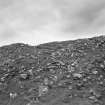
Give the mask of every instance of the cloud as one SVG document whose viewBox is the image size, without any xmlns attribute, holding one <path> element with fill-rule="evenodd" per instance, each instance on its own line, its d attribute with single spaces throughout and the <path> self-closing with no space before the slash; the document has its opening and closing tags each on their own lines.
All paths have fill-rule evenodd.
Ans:
<svg viewBox="0 0 105 105">
<path fill-rule="evenodd" d="M 52 4 L 49 4 L 51 3 L 47 1 L 49 0 L 37 0 L 39 1 L 35 0 L 24 0 L 26 1 L 22 0 L 13 0 L 11 1 L 13 2 L 9 2 L 12 0 L 7 0 L 9 1 L 7 3 L 4 1 L 0 0 L 0 4 L 4 6 L 1 7 L 0 14 L 0 29 L 1 27 L 0 35 L 0 39 L 3 40 L 10 39 L 16 37 L 20 37 L 20 35 L 17 35 L 23 32 L 26 32 L 26 36 L 29 32 L 40 30 L 38 31 L 44 30 L 42 29 L 46 27 L 46 25 L 50 26 L 49 28 L 53 26 L 54 22 L 56 25 L 57 23 L 56 17 L 57 17 L 55 12 L 54 11 L 53 7 L 52 9 Z M 55 26 L 56 28 L 58 27 L 56 26 Z"/>
<path fill-rule="evenodd" d="M 63 28 L 65 32 L 81 33 L 84 32 L 93 32 L 91 31 L 97 32 L 97 29 L 99 29 L 103 26 L 105 26 L 104 17 L 105 19 L 105 1 L 103 0 L 92 0 L 94 1 L 87 0 L 83 0 L 86 2 L 84 2 L 81 0 L 81 2 L 78 2 L 80 3 L 74 5 L 75 9 L 74 8 L 72 13 L 71 11 L 73 10 L 70 11 L 70 9 L 71 7 L 66 9 L 65 11 L 69 11 L 71 12 L 67 12 L 67 14 L 65 14 L 66 16 L 62 30 Z"/>
<path fill-rule="evenodd" d="M 34 43 L 34 40 L 37 40 L 35 44 L 40 43 L 59 40 L 66 40 L 76 38 L 83 36 L 87 34 L 88 35 L 97 33 L 98 34 L 100 33 L 104 34 L 105 24 L 104 17 L 105 19 L 105 1 L 103 0 L 5 0 L 0 0 L 0 44 L 8 42 L 19 42 Z"/>
<path fill-rule="evenodd" d="M 88 2 L 85 4 L 84 5 L 82 9 L 82 10 L 79 11 L 79 13 L 77 13 L 77 18 L 84 20 L 82 21 L 88 24 L 90 24 L 94 23 L 95 19 L 96 21 L 98 17 L 99 17 L 100 13 L 104 8 L 105 10 L 105 1 L 102 0 L 100 1 L 95 0 L 94 2 Z"/>
</svg>

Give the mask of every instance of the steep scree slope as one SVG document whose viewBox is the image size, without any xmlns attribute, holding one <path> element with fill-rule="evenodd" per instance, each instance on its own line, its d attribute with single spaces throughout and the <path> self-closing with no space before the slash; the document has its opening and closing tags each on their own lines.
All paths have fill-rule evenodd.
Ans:
<svg viewBox="0 0 105 105">
<path fill-rule="evenodd" d="M 95 37 L 91 38 L 74 40 L 71 41 L 55 42 L 43 44 L 36 46 L 30 46 L 22 43 L 18 43 L 0 47 L 0 105 L 105 105 L 105 36 L 98 36 L 100 37 Z"/>
</svg>

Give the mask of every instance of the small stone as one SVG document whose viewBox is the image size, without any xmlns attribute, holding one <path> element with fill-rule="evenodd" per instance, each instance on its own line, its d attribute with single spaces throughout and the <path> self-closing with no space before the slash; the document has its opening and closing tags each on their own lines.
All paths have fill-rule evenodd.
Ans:
<svg viewBox="0 0 105 105">
<path fill-rule="evenodd" d="M 13 98 L 15 98 L 17 95 L 17 93 L 10 93 L 10 97 Z"/>
<path fill-rule="evenodd" d="M 26 105 L 31 105 L 31 103 L 27 103 Z"/>
<path fill-rule="evenodd" d="M 104 85 L 103 84 L 102 80 L 101 82 L 99 82 L 100 85 Z"/>
<path fill-rule="evenodd" d="M 31 69 L 27 71 L 32 75 L 33 75 L 33 70 Z"/>
<path fill-rule="evenodd" d="M 98 102 L 97 98 L 95 96 L 91 96 L 87 98 L 89 98 L 89 99 L 95 102 Z"/>
<path fill-rule="evenodd" d="M 47 85 L 48 85 L 49 81 L 48 78 L 45 78 L 44 80 L 44 84 Z"/>
<path fill-rule="evenodd" d="M 96 74 L 98 73 L 98 71 L 94 71 L 91 73 Z"/>
<path fill-rule="evenodd" d="M 32 100 L 28 103 L 25 105 L 37 105 L 35 104 L 39 102 L 38 98 L 37 97 L 36 100 Z"/>
<path fill-rule="evenodd" d="M 94 96 L 90 96 L 89 99 L 94 100 L 97 98 Z"/>
<path fill-rule="evenodd" d="M 103 68 L 105 67 L 103 64 L 100 64 L 100 67 Z"/>
<path fill-rule="evenodd" d="M 55 73 L 55 70 L 51 69 L 50 70 L 51 73 Z"/>
<path fill-rule="evenodd" d="M 58 79 L 58 78 L 55 74 L 52 79 L 55 81 L 59 80 Z"/>
<path fill-rule="evenodd" d="M 73 76 L 74 77 L 81 78 L 82 76 L 82 75 L 78 73 L 74 73 Z"/>
<path fill-rule="evenodd" d="M 103 78 L 103 75 L 98 76 L 101 78 Z"/>
<path fill-rule="evenodd" d="M 75 68 L 69 65 L 68 66 L 68 72 L 72 72 L 75 71 Z"/>
<path fill-rule="evenodd" d="M 66 75 L 67 79 L 68 78 L 72 77 L 70 75 Z"/>
<path fill-rule="evenodd" d="M 71 90 L 72 88 L 72 86 L 70 86 L 67 88 Z"/>
<path fill-rule="evenodd" d="M 39 85 L 39 96 L 43 95 L 44 94 L 48 91 L 48 87 L 46 86 L 41 85 L 40 87 Z"/>
<path fill-rule="evenodd" d="M 84 78 L 83 81 L 86 82 L 87 80 L 88 79 Z"/>
<path fill-rule="evenodd" d="M 1 78 L 0 79 L 3 83 L 5 81 L 5 77 L 3 77 Z"/>
<path fill-rule="evenodd" d="M 89 77 L 88 75 L 87 79 L 91 79 L 90 75 Z"/>
<path fill-rule="evenodd" d="M 95 97 L 96 98 L 97 97 L 98 98 L 102 95 L 100 93 L 93 89 L 90 89 L 90 93 L 94 95 Z"/>
<path fill-rule="evenodd" d="M 27 74 L 20 74 L 21 78 L 26 79 L 27 78 Z"/>
</svg>

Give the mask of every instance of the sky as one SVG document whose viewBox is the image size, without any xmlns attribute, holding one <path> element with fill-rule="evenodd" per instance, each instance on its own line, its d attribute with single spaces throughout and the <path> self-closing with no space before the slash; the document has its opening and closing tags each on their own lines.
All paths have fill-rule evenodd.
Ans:
<svg viewBox="0 0 105 105">
<path fill-rule="evenodd" d="M 14 43 L 24 43 L 34 45 L 55 41 L 59 41 L 70 40 L 81 38 L 85 38 L 102 35 L 105 35 L 105 0 L 0 0 L 0 46 L 9 44 Z"/>
</svg>

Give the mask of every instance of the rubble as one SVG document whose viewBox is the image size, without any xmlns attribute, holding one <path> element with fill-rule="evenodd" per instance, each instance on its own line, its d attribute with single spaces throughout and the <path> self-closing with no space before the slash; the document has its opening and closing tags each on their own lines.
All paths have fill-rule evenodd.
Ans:
<svg viewBox="0 0 105 105">
<path fill-rule="evenodd" d="M 20 43 L 0 47 L 0 101 L 0 105 L 7 105 L 7 103 L 5 104 L 7 96 L 9 98 L 10 102 L 9 104 L 14 105 L 21 105 L 17 102 L 19 102 L 24 105 L 54 105 L 58 103 L 61 105 L 64 105 L 65 102 L 68 105 L 80 104 L 87 105 L 105 105 L 105 90 L 104 92 L 105 84 L 105 36 L 102 36 L 98 37 L 84 39 L 80 39 L 72 41 L 56 42 L 43 44 L 36 46 L 31 46 L 24 44 L 18 44 Z M 1 99 L 5 99 L 4 101 Z"/>
</svg>

